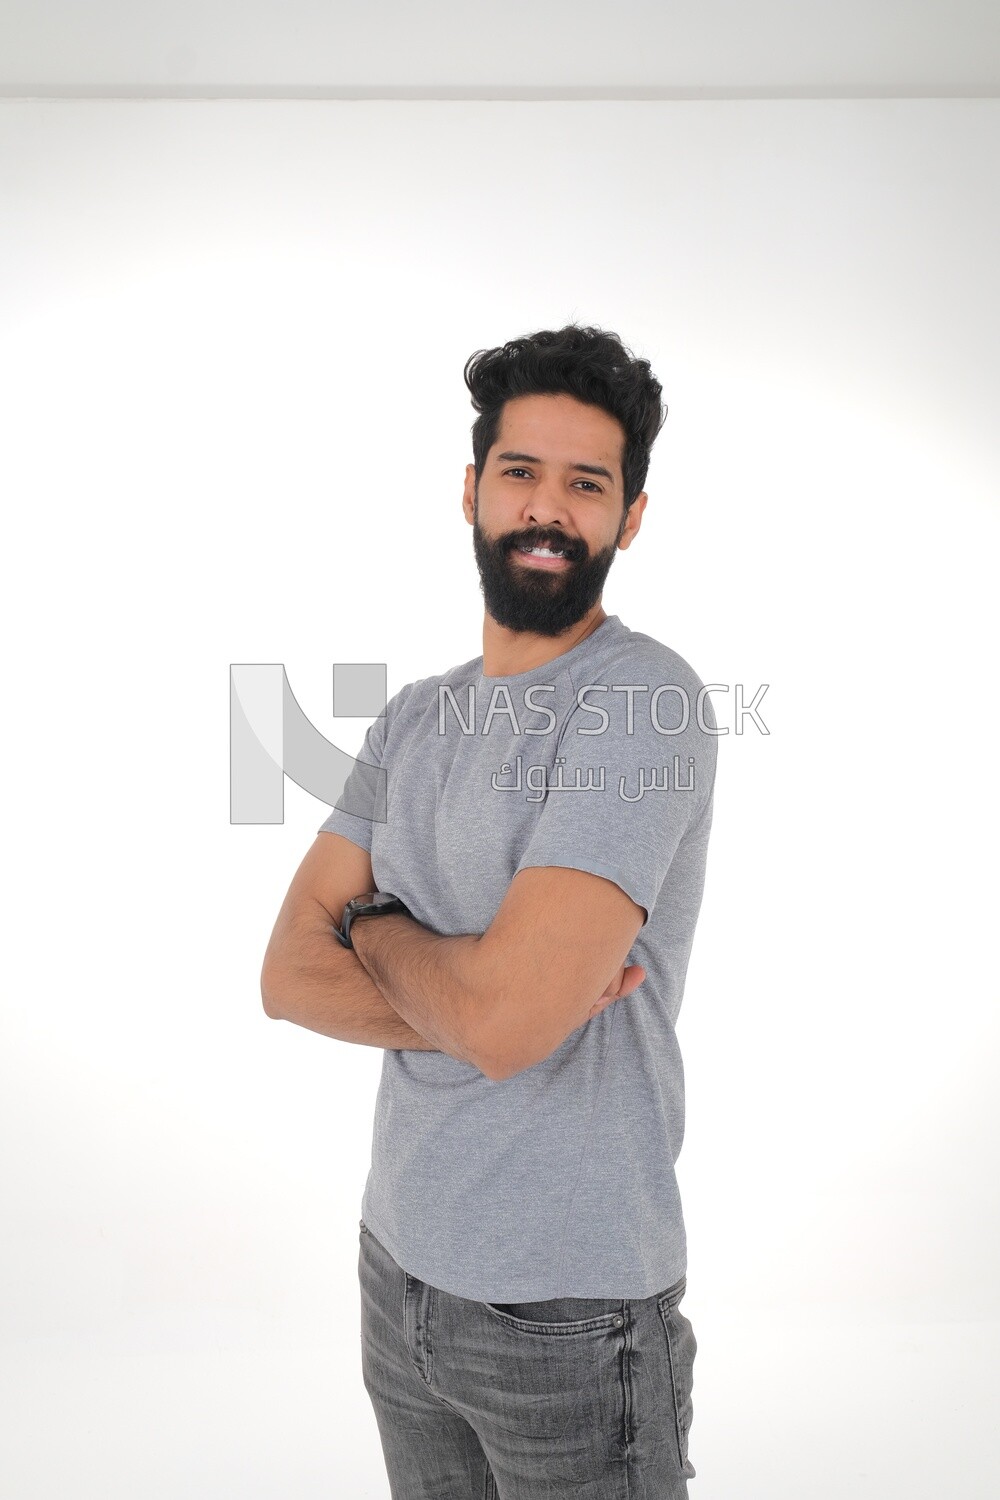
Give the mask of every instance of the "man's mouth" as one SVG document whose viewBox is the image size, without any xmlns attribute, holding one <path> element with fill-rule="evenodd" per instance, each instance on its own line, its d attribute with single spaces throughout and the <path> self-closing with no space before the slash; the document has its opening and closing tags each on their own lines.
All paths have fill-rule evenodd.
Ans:
<svg viewBox="0 0 1000 1500">
<path fill-rule="evenodd" d="M 570 565 L 569 560 L 561 549 L 545 547 L 535 547 L 529 548 L 518 546 L 513 550 L 529 566 L 545 568 L 552 570 L 561 569 Z"/>
</svg>

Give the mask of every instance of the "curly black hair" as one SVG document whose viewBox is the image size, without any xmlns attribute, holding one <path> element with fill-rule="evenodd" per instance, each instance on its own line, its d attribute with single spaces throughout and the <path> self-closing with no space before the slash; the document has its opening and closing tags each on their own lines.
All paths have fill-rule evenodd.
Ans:
<svg viewBox="0 0 1000 1500">
<path fill-rule="evenodd" d="M 667 416 L 667 407 L 661 402 L 662 390 L 647 360 L 634 357 L 616 334 L 597 328 L 570 324 L 557 331 L 544 330 L 510 341 L 498 348 L 476 351 L 464 366 L 464 378 L 478 416 L 471 428 L 476 481 L 481 477 L 488 452 L 497 439 L 504 404 L 508 399 L 531 394 L 568 394 L 585 403 L 602 408 L 621 423 L 625 436 L 621 458 L 626 512 L 644 488 L 652 446 Z"/>
</svg>

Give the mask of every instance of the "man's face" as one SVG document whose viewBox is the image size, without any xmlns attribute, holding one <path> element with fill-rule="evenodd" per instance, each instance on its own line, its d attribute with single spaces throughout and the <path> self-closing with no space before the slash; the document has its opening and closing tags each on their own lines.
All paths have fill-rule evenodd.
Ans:
<svg viewBox="0 0 1000 1500">
<path fill-rule="evenodd" d="M 605 411 L 564 394 L 522 396 L 505 402 L 497 439 L 490 450 L 477 487 L 473 465 L 467 466 L 463 510 L 473 526 L 473 542 L 487 611 L 502 627 L 556 637 L 570 628 L 596 606 L 617 550 L 627 547 L 638 528 L 647 497 L 643 492 L 625 514 L 621 458 L 624 435 L 621 425 Z M 560 559 L 523 555 L 521 547 L 545 547 L 565 553 Z"/>
</svg>

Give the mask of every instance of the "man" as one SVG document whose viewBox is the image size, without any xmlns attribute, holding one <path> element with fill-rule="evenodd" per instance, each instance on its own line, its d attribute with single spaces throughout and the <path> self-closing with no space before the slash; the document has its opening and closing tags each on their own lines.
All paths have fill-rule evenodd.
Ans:
<svg viewBox="0 0 1000 1500">
<path fill-rule="evenodd" d="M 674 1031 L 704 882 L 716 763 L 715 722 L 703 683 L 677 653 L 602 610 L 601 592 L 615 554 L 631 546 L 640 529 L 651 446 L 664 420 L 659 382 L 611 333 L 572 325 L 473 354 L 464 372 L 478 415 L 463 496 L 485 601 L 482 655 L 444 673 L 406 684 L 372 725 L 344 791 L 293 879 L 265 956 L 261 989 L 266 1013 L 341 1039 L 385 1048 L 360 1232 L 362 1372 L 376 1414 L 393 1500 L 526 1500 L 572 1493 L 583 1500 L 674 1500 L 687 1494 L 695 1335 L 678 1306 L 686 1288 L 686 1239 L 674 1168 L 684 1132 L 683 1068 Z"/>
</svg>

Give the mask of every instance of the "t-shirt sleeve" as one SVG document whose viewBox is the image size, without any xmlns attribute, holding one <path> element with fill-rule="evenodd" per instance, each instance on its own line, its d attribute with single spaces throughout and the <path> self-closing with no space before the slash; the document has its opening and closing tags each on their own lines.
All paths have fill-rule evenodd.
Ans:
<svg viewBox="0 0 1000 1500">
<path fill-rule="evenodd" d="M 632 732 L 628 734 L 625 693 L 586 691 L 587 704 L 604 707 L 610 718 L 604 733 L 592 733 L 600 721 L 577 704 L 566 721 L 533 832 L 515 871 L 534 866 L 561 866 L 590 872 L 611 880 L 645 911 L 645 925 L 681 840 L 707 811 L 713 795 L 717 753 L 716 722 L 706 693 L 698 723 L 697 685 L 684 693 L 689 712 L 686 725 L 682 696 L 670 691 L 657 697 L 654 726 L 649 693 L 635 693 Z M 550 785 L 562 770 L 562 789 Z"/>
<path fill-rule="evenodd" d="M 407 685 L 387 703 L 384 713 L 376 718 L 367 731 L 341 793 L 329 814 L 317 830 L 341 834 L 369 853 L 372 846 L 373 823 L 386 821 L 386 770 L 383 763 L 390 725 L 411 684 Z"/>
</svg>

